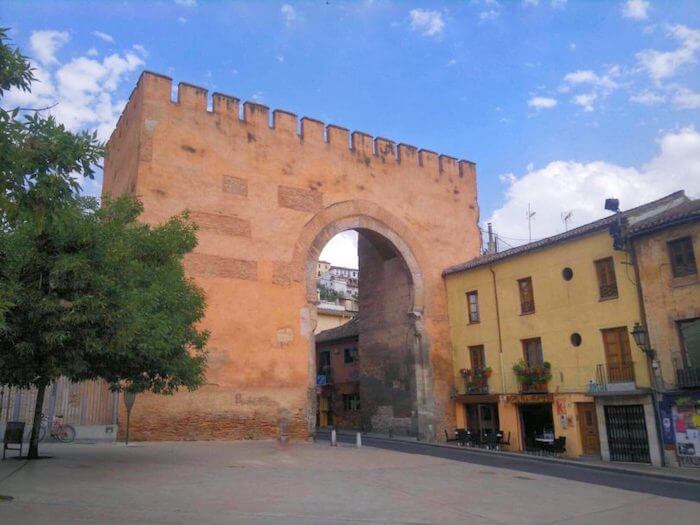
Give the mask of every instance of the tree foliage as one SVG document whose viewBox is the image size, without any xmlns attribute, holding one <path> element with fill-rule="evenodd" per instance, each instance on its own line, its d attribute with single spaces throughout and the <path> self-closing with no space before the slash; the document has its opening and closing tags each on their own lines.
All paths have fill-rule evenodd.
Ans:
<svg viewBox="0 0 700 525">
<path fill-rule="evenodd" d="M 1 107 L 0 112 L 0 383 L 22 388 L 37 387 L 37 394 L 29 457 L 37 457 L 40 418 L 46 386 L 63 375 L 74 381 L 103 378 L 116 389 L 170 393 L 181 387 L 194 389 L 204 381 L 206 332 L 197 327 L 204 314 L 204 295 L 184 274 L 182 258 L 196 246 L 196 225 L 183 213 L 156 227 L 137 222 L 143 205 L 133 197 L 108 198 L 100 205 L 96 199 L 80 196 L 80 179 L 93 179 L 105 149 L 92 132 L 72 132 L 41 111 Z M 27 58 L 7 44 L 7 31 L 0 28 L 0 103 L 7 89 L 29 90 L 34 79 Z"/>
</svg>

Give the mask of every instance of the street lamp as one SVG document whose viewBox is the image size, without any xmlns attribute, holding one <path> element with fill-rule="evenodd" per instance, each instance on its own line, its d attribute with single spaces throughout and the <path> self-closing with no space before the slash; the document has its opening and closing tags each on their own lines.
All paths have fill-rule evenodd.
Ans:
<svg viewBox="0 0 700 525">
<path fill-rule="evenodd" d="M 655 353 L 653 349 L 650 348 L 648 335 L 647 331 L 640 323 L 636 322 L 631 333 L 637 346 L 646 354 L 653 359 Z"/>
</svg>

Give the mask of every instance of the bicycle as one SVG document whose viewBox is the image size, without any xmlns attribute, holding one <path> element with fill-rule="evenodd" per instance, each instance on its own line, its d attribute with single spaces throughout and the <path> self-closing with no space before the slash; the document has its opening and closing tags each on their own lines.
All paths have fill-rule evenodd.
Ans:
<svg viewBox="0 0 700 525">
<path fill-rule="evenodd" d="M 45 438 L 48 430 L 49 435 L 53 438 L 64 443 L 70 443 L 74 441 L 76 432 L 73 426 L 65 424 L 63 425 L 62 416 L 56 416 L 53 420 L 53 425 L 49 428 L 49 417 L 42 413 L 41 418 L 41 424 L 39 432 L 39 441 L 43 441 Z"/>
</svg>

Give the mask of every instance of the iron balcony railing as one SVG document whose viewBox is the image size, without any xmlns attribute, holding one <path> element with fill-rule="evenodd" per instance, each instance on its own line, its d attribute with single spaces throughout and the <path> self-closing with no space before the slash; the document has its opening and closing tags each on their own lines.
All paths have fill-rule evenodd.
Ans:
<svg viewBox="0 0 700 525">
<path fill-rule="evenodd" d="M 625 383 L 634 383 L 635 381 L 634 363 L 631 362 L 613 364 L 609 363 L 599 364 L 596 367 L 596 379 L 598 384 Z"/>
<path fill-rule="evenodd" d="M 520 389 L 521 393 L 525 394 L 538 393 L 548 393 L 548 382 L 540 382 L 538 383 L 520 383 Z"/>
<path fill-rule="evenodd" d="M 693 388 L 700 387 L 700 368 L 686 365 L 683 361 L 676 359 L 673 361 L 676 372 L 677 387 L 682 388 Z"/>
<path fill-rule="evenodd" d="M 488 381 L 487 377 L 471 376 L 473 377 L 465 378 L 465 386 L 466 394 L 488 394 Z"/>
</svg>

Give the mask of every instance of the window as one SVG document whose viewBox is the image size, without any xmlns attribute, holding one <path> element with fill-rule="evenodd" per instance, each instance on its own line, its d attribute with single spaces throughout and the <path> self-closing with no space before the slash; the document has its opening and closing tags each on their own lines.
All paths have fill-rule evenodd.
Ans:
<svg viewBox="0 0 700 525">
<path fill-rule="evenodd" d="M 472 370 L 483 369 L 485 366 L 484 345 L 480 345 L 476 346 L 469 346 L 470 362 Z"/>
<path fill-rule="evenodd" d="M 357 359 L 357 350 L 356 346 L 351 348 L 345 348 L 344 351 L 344 363 L 346 364 L 350 364 L 354 363 Z"/>
<path fill-rule="evenodd" d="M 479 323 L 480 321 L 479 311 L 478 296 L 478 291 L 467 292 L 468 313 L 468 317 L 469 323 Z"/>
<path fill-rule="evenodd" d="M 330 369 L 331 360 L 331 356 L 330 351 L 322 351 L 319 355 L 319 372 L 323 372 Z"/>
<path fill-rule="evenodd" d="M 580 334 L 578 333 L 572 333 L 570 337 L 571 344 L 575 347 L 581 346 L 582 342 L 582 338 Z"/>
<path fill-rule="evenodd" d="M 535 309 L 534 296 L 531 277 L 528 277 L 523 279 L 518 280 L 518 284 L 520 296 L 521 310 L 521 314 L 525 314 L 534 313 Z"/>
<path fill-rule="evenodd" d="M 360 408 L 360 399 L 359 394 L 343 394 L 343 405 L 345 411 L 358 411 Z"/>
<path fill-rule="evenodd" d="M 565 267 L 562 271 L 562 276 L 565 281 L 570 281 L 573 277 L 573 270 L 569 267 Z"/>
<path fill-rule="evenodd" d="M 669 242 L 669 246 L 672 269 L 674 277 L 680 277 L 697 274 L 697 270 L 692 241 L 691 237 L 686 237 Z"/>
<path fill-rule="evenodd" d="M 524 358 L 529 367 L 537 366 L 542 367 L 544 362 L 543 357 L 541 339 L 539 338 L 535 338 L 531 339 L 522 340 Z"/>
<path fill-rule="evenodd" d="M 609 257 L 607 258 L 595 261 L 596 270 L 598 279 L 599 293 L 600 300 L 618 297 L 618 291 L 616 281 L 613 258 Z"/>
</svg>

